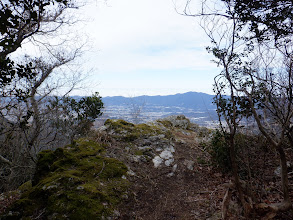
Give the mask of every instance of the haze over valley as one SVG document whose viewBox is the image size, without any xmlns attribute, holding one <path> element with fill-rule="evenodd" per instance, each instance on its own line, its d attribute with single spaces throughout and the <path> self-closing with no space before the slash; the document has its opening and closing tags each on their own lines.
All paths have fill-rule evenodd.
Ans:
<svg viewBox="0 0 293 220">
<path fill-rule="evenodd" d="M 188 93 L 162 96 L 149 96 L 125 97 L 120 96 L 104 97 L 103 100 L 105 106 L 103 115 L 98 120 L 98 126 L 108 118 L 113 119 L 123 119 L 135 123 L 143 123 L 172 115 L 184 115 L 190 119 L 194 123 L 204 126 L 213 127 L 216 121 L 217 121 L 216 108 L 212 102 L 214 96 L 209 94 L 194 92 L 186 92 Z"/>
</svg>

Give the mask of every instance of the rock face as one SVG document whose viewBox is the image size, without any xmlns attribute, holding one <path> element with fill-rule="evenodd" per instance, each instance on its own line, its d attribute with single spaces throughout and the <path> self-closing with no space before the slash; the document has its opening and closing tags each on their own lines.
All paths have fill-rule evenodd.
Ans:
<svg viewBox="0 0 293 220">
<path fill-rule="evenodd" d="M 117 214 L 114 207 L 122 200 L 123 196 L 127 195 L 128 181 L 124 178 L 128 168 L 121 162 L 115 159 L 106 157 L 104 155 L 105 150 L 99 143 L 85 139 L 80 139 L 73 144 L 53 151 L 44 151 L 39 154 L 36 172 L 32 182 L 32 186 L 12 207 L 8 213 L 0 218 L 1 219 L 98 219 L 102 219 Z"/>
<path fill-rule="evenodd" d="M 188 136 L 194 142 L 209 141 L 210 131 L 207 129 L 191 123 L 190 120 L 183 115 L 174 115 L 146 124 L 134 124 L 121 120 L 112 120 L 108 119 L 105 123 L 105 125 L 100 128 L 100 131 L 109 134 L 117 139 L 127 143 L 125 149 L 127 152 L 126 156 L 128 160 L 137 163 L 147 163 L 152 162 L 154 168 L 172 167 L 174 171 L 178 165 L 175 156 L 176 152 L 175 143 L 187 144 L 184 140 L 176 138 L 173 133 L 178 132 L 184 136 Z M 182 163 L 187 169 L 192 170 L 195 161 L 191 161 Z M 199 132 L 200 136 L 194 135 Z"/>
<path fill-rule="evenodd" d="M 111 149 L 113 156 L 123 161 L 129 169 L 127 177 L 131 183 L 132 196 L 129 201 L 119 210 L 121 214 L 120 219 L 197 219 L 220 219 L 217 211 L 210 206 L 215 200 L 211 198 L 210 200 L 205 198 L 199 191 L 209 190 L 210 187 L 202 176 L 210 176 L 207 172 L 208 160 L 209 154 L 202 149 L 208 145 L 204 141 L 208 140 L 212 130 L 202 128 L 197 125 L 193 124 L 184 116 L 172 116 L 145 124 L 134 124 L 120 120 L 107 120 L 104 127 L 101 130 L 105 137 L 110 137 L 116 140 L 111 142 Z M 206 205 L 203 213 L 198 212 Z M 210 213 L 209 217 L 204 214 Z M 221 203 L 217 199 L 216 203 Z"/>
<path fill-rule="evenodd" d="M 152 161 L 155 168 L 156 167 L 165 166 L 169 166 L 173 165 L 174 159 L 173 155 L 175 151 L 174 147 L 173 138 L 169 129 L 166 129 L 163 124 L 159 122 L 146 124 L 140 124 L 136 125 L 122 120 L 107 120 L 104 127 L 101 128 L 102 131 L 106 131 L 109 135 L 110 134 L 116 138 L 129 143 L 129 146 L 127 146 L 129 160 L 136 162 L 143 162 Z"/>
<path fill-rule="evenodd" d="M 165 122 L 167 124 L 169 123 L 172 127 L 176 127 L 184 129 L 187 129 L 190 125 L 191 124 L 189 119 L 188 119 L 183 115 L 173 115 L 169 116 L 158 121 Z"/>
<path fill-rule="evenodd" d="M 191 210 L 200 208 L 189 202 L 190 198 L 185 192 L 196 195 L 198 188 L 202 186 L 199 178 L 195 178 L 195 171 L 201 170 L 208 154 L 198 160 L 199 151 L 203 156 L 203 151 L 197 147 L 193 149 L 193 144 L 208 140 L 210 131 L 191 123 L 186 117 L 182 116 L 172 116 L 146 124 L 134 124 L 121 120 L 107 120 L 104 125 L 97 131 L 93 131 L 90 138 L 77 140 L 75 143 L 53 151 L 44 151 L 39 154 L 36 172 L 32 182 L 32 187 L 26 190 L 5 215 L 0 216 L 0 219 L 100 219 L 172 219 L 165 214 L 170 212 L 161 200 L 166 197 L 171 199 L 170 209 L 175 210 L 183 204 Z M 182 213 L 177 213 L 177 219 L 194 219 L 192 212 L 182 210 Z M 187 218 L 186 213 L 192 213 Z"/>
</svg>

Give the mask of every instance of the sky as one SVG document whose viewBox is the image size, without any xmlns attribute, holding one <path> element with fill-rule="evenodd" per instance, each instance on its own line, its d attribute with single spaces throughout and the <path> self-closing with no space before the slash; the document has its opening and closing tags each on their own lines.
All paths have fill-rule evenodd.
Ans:
<svg viewBox="0 0 293 220">
<path fill-rule="evenodd" d="M 180 10 L 180 2 L 176 2 L 176 7 L 173 0 L 109 0 L 105 1 L 101 1 L 94 1 L 90 4 L 80 9 L 82 14 L 86 17 L 82 31 L 88 36 L 90 47 L 83 56 L 86 65 L 91 71 L 88 80 L 91 84 L 87 88 L 86 93 L 98 91 L 101 96 L 127 96 L 152 95 L 166 95 L 186 92 L 191 91 L 202 92 L 212 94 L 213 77 L 220 71 L 211 61 L 213 57 L 204 48 L 209 45 L 209 41 L 195 18 L 183 16 L 176 12 L 175 7 Z M 80 94 L 79 90 L 76 94 Z"/>
</svg>

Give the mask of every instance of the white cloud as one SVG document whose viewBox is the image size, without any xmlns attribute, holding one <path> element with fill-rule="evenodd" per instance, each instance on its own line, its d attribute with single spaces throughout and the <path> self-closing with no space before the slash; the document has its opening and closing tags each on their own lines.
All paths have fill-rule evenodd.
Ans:
<svg viewBox="0 0 293 220">
<path fill-rule="evenodd" d="M 188 68 L 192 70 L 202 70 L 210 68 L 213 66 L 210 61 L 210 57 L 203 51 L 198 51 L 186 48 L 181 49 L 175 49 L 161 52 L 157 54 L 153 54 L 151 51 L 149 55 L 144 50 L 134 52 L 125 50 L 111 50 L 106 53 L 101 53 L 95 57 L 94 61 L 102 74 L 109 72 L 117 72 L 117 74 L 121 73 L 137 71 L 142 69 L 165 70 L 169 70 L 182 68 L 184 69 Z"/>
<path fill-rule="evenodd" d="M 83 9 L 87 16 L 93 20 L 83 28 L 89 35 L 93 42 L 91 52 L 86 55 L 89 65 L 97 68 L 97 74 L 94 78 L 103 85 L 112 81 L 125 81 L 125 86 L 134 90 L 141 88 L 153 88 L 151 81 L 159 80 L 160 76 L 160 71 L 169 71 L 169 77 L 181 81 L 177 83 L 184 89 L 185 85 L 191 86 L 191 82 L 198 73 L 198 79 L 194 83 L 195 88 L 211 91 L 210 85 L 207 85 L 208 90 L 203 88 L 204 83 L 211 82 L 215 65 L 210 62 L 212 56 L 207 54 L 204 48 L 210 42 L 194 19 L 177 14 L 172 0 L 107 0 L 107 4 L 99 4 L 88 6 Z M 137 82 L 131 79 L 124 80 L 126 74 L 140 74 L 145 71 L 156 72 L 151 80 L 144 80 L 145 84 Z M 175 77 L 174 70 L 181 70 L 189 70 L 192 77 L 187 74 L 185 78 L 180 79 Z M 173 88 L 174 86 L 163 85 L 162 88 Z M 140 75 L 142 79 L 148 77 Z M 204 70 L 207 74 L 203 75 Z"/>
</svg>

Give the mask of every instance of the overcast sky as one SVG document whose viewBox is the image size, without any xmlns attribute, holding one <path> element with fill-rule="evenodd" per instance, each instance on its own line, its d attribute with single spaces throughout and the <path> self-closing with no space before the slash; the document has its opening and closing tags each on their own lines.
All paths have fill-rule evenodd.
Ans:
<svg viewBox="0 0 293 220">
<path fill-rule="evenodd" d="M 96 2 L 82 9 L 83 11 L 90 20 L 85 23 L 85 30 L 89 37 L 91 48 L 84 56 L 88 66 L 92 68 L 90 81 L 95 85 L 88 89 L 88 91 L 98 91 L 103 96 L 114 96 L 118 95 L 127 96 L 150 95 L 161 95 L 181 93 L 190 91 L 203 92 L 212 94 L 213 77 L 220 70 L 210 61 L 213 57 L 206 52 L 205 47 L 209 45 L 209 41 L 201 29 L 196 19 L 179 15 L 175 10 L 174 2 L 171 0 L 107 0 L 107 3 L 101 2 Z"/>
</svg>

